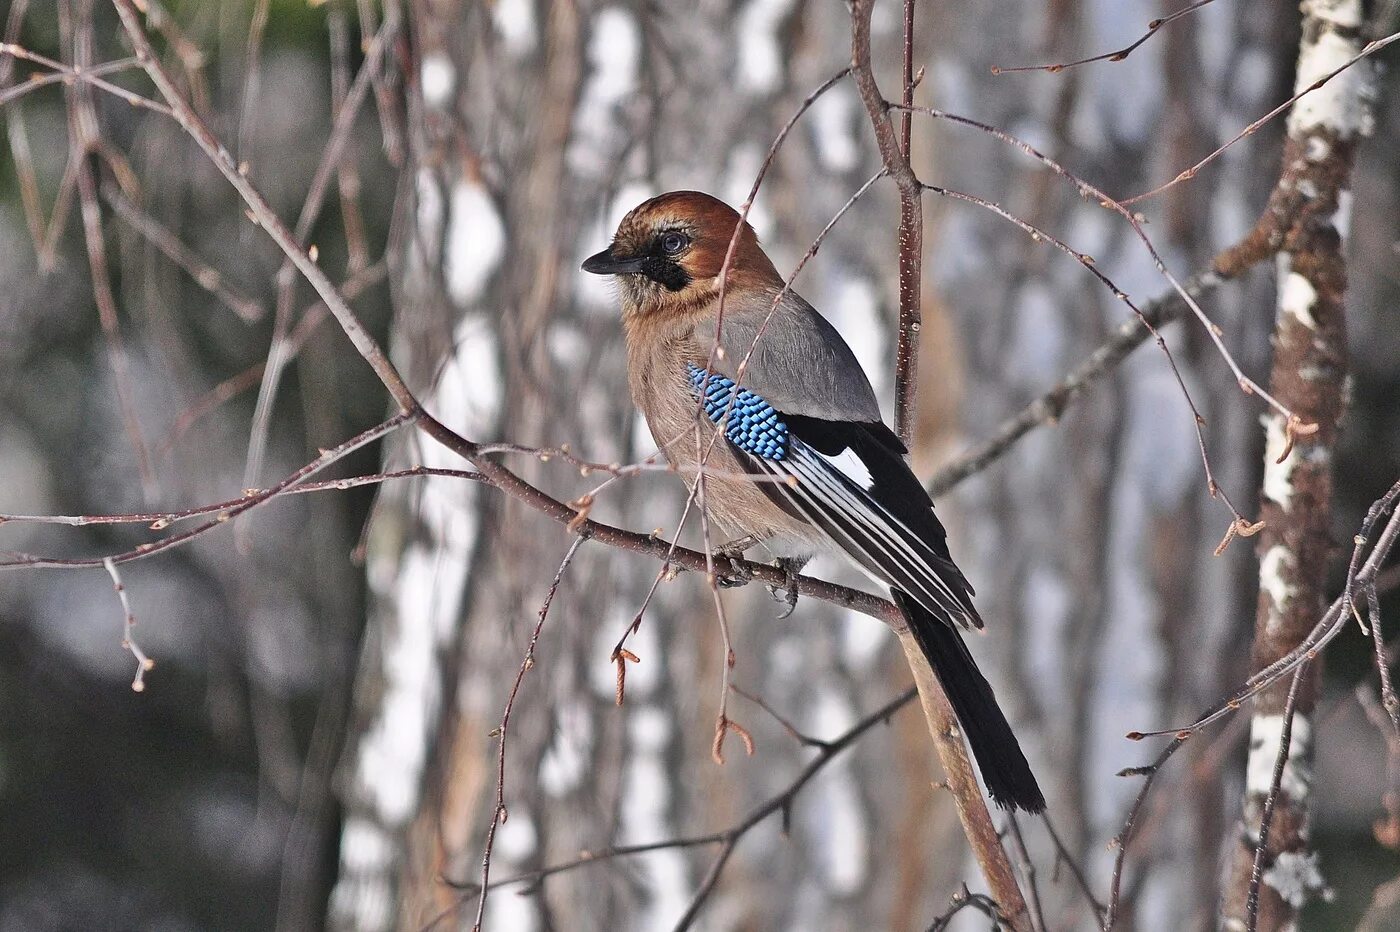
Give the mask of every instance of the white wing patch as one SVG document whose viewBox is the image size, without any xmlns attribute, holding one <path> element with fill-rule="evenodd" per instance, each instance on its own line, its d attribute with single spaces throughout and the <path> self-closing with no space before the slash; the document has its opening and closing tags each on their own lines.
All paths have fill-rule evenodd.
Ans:
<svg viewBox="0 0 1400 932">
<path fill-rule="evenodd" d="M 795 437 L 784 460 L 748 459 L 758 471 L 797 480 L 795 484 L 781 484 L 775 489 L 816 527 L 821 528 L 836 545 L 876 579 L 904 589 L 930 610 L 975 627 L 977 617 L 960 585 L 955 589 L 944 576 L 943 561 L 898 518 L 869 494 L 874 481 L 864 463 L 848 448 L 835 456 L 826 456 Z"/>
<path fill-rule="evenodd" d="M 815 450 L 821 457 L 858 486 L 868 492 L 874 487 L 874 481 L 866 465 L 862 460 L 851 448 L 847 447 L 838 454 L 834 455 L 828 455 Z"/>
</svg>

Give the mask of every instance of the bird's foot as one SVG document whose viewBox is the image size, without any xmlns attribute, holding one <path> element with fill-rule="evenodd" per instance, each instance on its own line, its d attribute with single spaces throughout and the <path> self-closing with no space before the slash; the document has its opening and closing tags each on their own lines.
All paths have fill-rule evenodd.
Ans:
<svg viewBox="0 0 1400 932">
<path fill-rule="evenodd" d="M 734 588 L 746 585 L 753 580 L 753 573 L 743 565 L 743 552 L 758 543 L 759 539 L 752 534 L 723 544 L 713 552 L 712 557 L 717 585 L 721 588 Z"/>
<path fill-rule="evenodd" d="M 715 551 L 711 557 L 716 584 L 721 588 L 737 588 L 748 584 L 753 578 L 753 574 L 744 564 L 742 553 L 746 547 L 743 540 L 727 544 Z"/>
<path fill-rule="evenodd" d="M 781 620 L 789 617 L 795 610 L 798 600 L 798 593 L 797 577 L 808 560 L 804 558 L 779 558 L 773 562 L 785 574 L 785 582 L 783 586 L 769 585 L 766 588 L 775 601 L 785 602 L 787 608 L 777 617 Z"/>
<path fill-rule="evenodd" d="M 721 588 L 736 588 L 746 585 L 753 580 L 753 573 L 745 567 L 741 558 L 720 552 L 714 555 L 713 559 L 716 584 Z"/>
</svg>

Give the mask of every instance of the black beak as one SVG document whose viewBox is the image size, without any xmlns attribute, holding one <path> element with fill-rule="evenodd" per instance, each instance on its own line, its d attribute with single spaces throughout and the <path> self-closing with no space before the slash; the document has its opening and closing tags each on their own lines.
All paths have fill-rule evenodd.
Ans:
<svg viewBox="0 0 1400 932">
<path fill-rule="evenodd" d="M 641 272 L 645 257 L 629 258 L 621 258 L 614 256 L 611 247 L 587 258 L 582 264 L 582 270 L 593 274 L 604 275 L 612 275 Z"/>
</svg>

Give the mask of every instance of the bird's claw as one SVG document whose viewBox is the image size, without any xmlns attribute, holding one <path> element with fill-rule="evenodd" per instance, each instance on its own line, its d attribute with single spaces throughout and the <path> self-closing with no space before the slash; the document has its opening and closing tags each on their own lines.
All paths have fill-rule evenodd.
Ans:
<svg viewBox="0 0 1400 932">
<path fill-rule="evenodd" d="M 785 619 L 793 614 L 797 605 L 799 595 L 797 581 L 797 577 L 801 564 L 791 560 L 780 558 L 774 562 L 784 573 L 785 581 L 782 586 L 770 585 L 766 587 L 773 600 L 786 603 L 786 609 L 778 616 L 779 620 Z"/>
<path fill-rule="evenodd" d="M 798 600 L 798 593 L 795 587 L 782 587 L 775 585 L 768 585 L 767 588 L 770 595 L 775 601 L 786 603 L 786 608 L 776 617 L 780 620 L 785 619 L 792 615 L 795 610 Z"/>
<path fill-rule="evenodd" d="M 714 571 L 716 584 L 721 588 L 735 588 L 743 586 L 752 581 L 753 573 L 745 567 L 741 558 L 722 551 L 713 555 Z"/>
</svg>

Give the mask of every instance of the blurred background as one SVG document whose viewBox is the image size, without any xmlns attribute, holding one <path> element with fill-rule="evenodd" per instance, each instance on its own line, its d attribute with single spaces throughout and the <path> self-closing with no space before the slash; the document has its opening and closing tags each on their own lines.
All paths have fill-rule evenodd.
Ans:
<svg viewBox="0 0 1400 932">
<path fill-rule="evenodd" d="M 0 582 L 0 930 L 468 928 L 496 786 L 496 728 L 547 588 L 571 539 L 561 528 L 479 483 L 422 477 L 280 498 L 178 549 L 122 566 L 139 646 L 156 662 L 138 693 L 114 583 L 102 568 L 4 570 Z M 808 94 L 850 60 L 850 13 L 842 3 L 359 0 L 144 0 L 152 39 L 181 88 L 391 353 L 429 409 L 470 439 L 572 449 L 593 462 L 635 462 L 655 449 L 628 400 L 615 302 L 606 285 L 577 271 L 625 211 L 652 193 L 685 186 L 743 202 L 774 136 Z M 25 86 L 48 66 L 0 55 L 0 514 L 83 515 L 179 511 L 265 487 L 391 413 L 382 387 L 213 166 L 171 119 L 81 82 Z M 1212 557 L 1229 517 L 1207 494 L 1190 413 L 1163 355 L 1148 344 L 1064 415 L 938 501 L 990 632 L 973 645 L 1032 758 L 1066 849 L 1104 899 L 1116 835 L 1139 784 L 1114 775 L 1156 753 L 1122 734 L 1184 723 L 1248 674 L 1259 570 L 1248 541 Z M 708 591 L 692 573 L 661 585 L 644 618 L 620 709 L 609 654 L 656 578 L 655 561 L 585 542 L 565 577 L 515 707 L 492 877 L 505 878 L 609 847 L 719 831 L 788 785 L 812 755 L 761 707 L 736 695 L 729 713 L 754 734 L 756 753 L 709 759 L 723 650 Z M 1117 197 L 1165 182 L 1291 94 L 1300 15 L 1293 0 L 1220 1 L 1172 24 L 1122 62 L 994 76 L 993 67 L 1065 61 L 1125 46 L 1166 9 L 1143 1 L 921 3 L 914 60 L 925 72 L 917 100 L 1014 132 Z M 925 929 L 963 882 L 980 887 L 918 713 L 908 705 L 817 775 L 789 811 L 744 835 L 700 918 L 707 929 Z M 929 197 L 916 464 L 926 477 L 1053 384 L 1125 321 L 1125 309 L 1080 266 L 986 211 Z M 1360 147 L 1347 249 L 1352 399 L 1336 464 L 1335 587 L 1365 508 L 1400 475 L 1400 99 L 1393 70 L 1383 75 L 1374 136 Z M 880 623 L 808 599 L 785 621 L 758 586 L 725 594 L 736 641 L 735 681 L 805 733 L 831 739 L 908 686 L 908 667 Z M 1164 770 L 1128 859 L 1121 929 L 1213 928 L 1221 865 L 1238 818 L 1246 727 L 1237 717 L 1192 743 Z M 1359 682 L 1375 690 L 1369 643 L 1352 626 L 1328 653 L 1318 724 L 1315 840 L 1333 897 L 1308 907 L 1308 928 L 1354 929 L 1400 863 L 1373 833 L 1386 783 L 1386 741 L 1355 700 Z M 916 119 L 913 162 L 923 180 L 983 196 L 1069 241 L 1142 302 L 1168 290 L 1132 231 L 1011 147 L 966 128 Z M 596 863 L 491 895 L 487 929 L 670 929 L 716 853 L 703 845 Z M 818 99 L 776 157 L 750 219 L 784 272 L 880 163 L 861 102 L 849 80 Z M 882 183 L 849 211 L 796 285 L 847 336 L 890 410 L 896 290 L 896 190 Z M 1276 120 L 1143 210 L 1166 263 L 1184 279 L 1249 229 L 1276 181 L 1283 128 Z M 1259 400 L 1243 395 L 1198 325 L 1165 330 L 1203 416 L 1216 477 L 1246 515 L 1256 514 L 1263 448 Z M 9 43 L 72 65 L 118 62 L 106 80 L 155 99 L 107 2 L 0 3 Z M 1267 263 L 1204 301 L 1246 372 L 1267 379 L 1275 275 Z M 4 522 L 0 550 L 68 558 L 113 555 L 170 533 L 139 523 L 89 526 Z M 651 473 L 609 485 L 592 515 L 637 530 L 675 532 L 682 500 L 675 477 Z M 1094 928 L 1097 921 L 1039 822 L 1023 822 L 1051 929 Z M 407 431 L 339 461 L 334 478 L 462 462 Z M 501 454 L 520 473 L 566 502 L 598 484 L 558 459 Z M 899 88 L 901 5 L 883 0 L 874 9 L 876 71 L 888 97 Z M 833 561 L 809 572 L 859 585 Z"/>
</svg>

